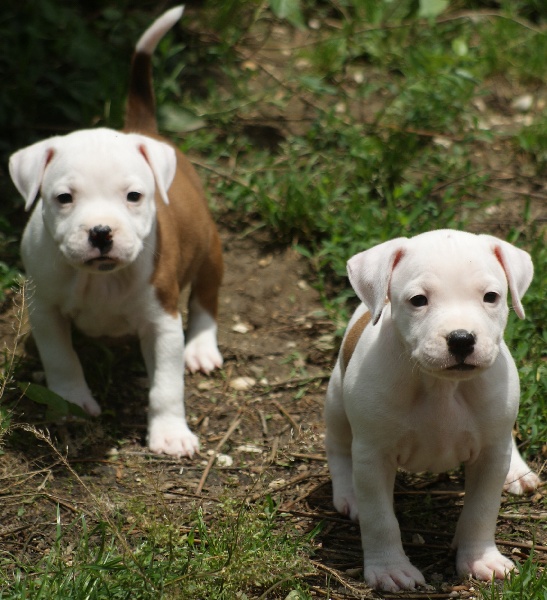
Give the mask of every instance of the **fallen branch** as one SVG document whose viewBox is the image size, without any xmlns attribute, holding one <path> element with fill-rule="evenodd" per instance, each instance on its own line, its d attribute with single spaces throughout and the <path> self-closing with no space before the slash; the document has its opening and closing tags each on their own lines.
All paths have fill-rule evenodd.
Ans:
<svg viewBox="0 0 547 600">
<path fill-rule="evenodd" d="M 275 400 L 271 400 L 272 403 L 279 411 L 289 422 L 295 433 L 296 436 L 300 428 L 299 426 L 294 419 L 280 404 L 280 403 Z"/>
<path fill-rule="evenodd" d="M 218 454 L 221 450 L 223 446 L 230 437 L 234 431 L 240 423 L 240 418 L 242 413 L 242 409 L 240 409 L 231 424 L 226 433 L 217 445 L 206 466 L 196 490 L 196 495 L 200 496 L 210 471 L 215 461 Z"/>
</svg>

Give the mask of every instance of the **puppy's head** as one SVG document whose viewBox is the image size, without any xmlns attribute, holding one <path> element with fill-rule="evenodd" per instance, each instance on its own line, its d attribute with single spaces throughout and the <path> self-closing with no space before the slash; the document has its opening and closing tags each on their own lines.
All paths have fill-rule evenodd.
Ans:
<svg viewBox="0 0 547 600">
<path fill-rule="evenodd" d="M 391 313 L 394 324 L 413 361 L 424 371 L 443 378 L 458 379 L 467 378 L 491 366 L 497 357 L 508 315 L 506 299 L 509 288 L 514 309 L 520 318 L 525 318 L 521 300 L 533 277 L 533 266 L 529 255 L 508 243 L 488 235 L 478 235 L 452 230 L 439 230 L 422 234 L 410 239 L 400 238 L 387 242 L 355 256 L 348 263 L 348 271 L 351 283 L 360 299 L 369 307 L 375 324 L 380 318 L 386 297 L 391 301 Z"/>
<path fill-rule="evenodd" d="M 26 200 L 26 210 L 30 209 L 39 194 L 45 227 L 68 263 L 76 267 L 95 272 L 113 271 L 133 262 L 140 253 L 155 221 L 155 191 L 168 203 L 167 191 L 174 177 L 176 166 L 175 152 L 169 145 L 138 134 L 126 134 L 107 129 L 79 130 L 69 135 L 50 138 L 16 152 L 10 159 L 10 173 L 15 185 Z"/>
</svg>

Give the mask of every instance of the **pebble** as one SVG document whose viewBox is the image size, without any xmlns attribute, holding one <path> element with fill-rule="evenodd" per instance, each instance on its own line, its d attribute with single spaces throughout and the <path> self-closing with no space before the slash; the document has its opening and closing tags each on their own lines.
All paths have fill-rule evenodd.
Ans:
<svg viewBox="0 0 547 600">
<path fill-rule="evenodd" d="M 244 377 L 240 377 L 230 380 L 229 386 L 233 389 L 239 391 L 245 391 L 250 389 L 256 384 L 256 380 L 250 377 L 242 376 Z"/>
<path fill-rule="evenodd" d="M 237 333 L 244 334 L 249 333 L 250 329 L 247 325 L 241 322 L 239 322 L 232 326 L 232 331 Z"/>
<path fill-rule="evenodd" d="M 244 444 L 244 445 L 237 446 L 236 451 L 240 452 L 249 453 L 261 454 L 263 451 L 262 449 L 252 444 Z"/>
<path fill-rule="evenodd" d="M 525 112 L 529 111 L 532 107 L 534 100 L 533 96 L 530 94 L 526 94 L 516 98 L 511 104 L 514 109 L 520 112 Z"/>
<path fill-rule="evenodd" d="M 412 537 L 412 542 L 415 544 L 421 544 L 419 545 L 425 544 L 425 540 L 424 539 L 419 533 L 415 533 Z"/>
<path fill-rule="evenodd" d="M 218 466 L 223 467 L 230 467 L 233 465 L 234 461 L 232 457 L 228 455 L 224 454 L 218 454 L 216 457 L 216 462 Z"/>
</svg>

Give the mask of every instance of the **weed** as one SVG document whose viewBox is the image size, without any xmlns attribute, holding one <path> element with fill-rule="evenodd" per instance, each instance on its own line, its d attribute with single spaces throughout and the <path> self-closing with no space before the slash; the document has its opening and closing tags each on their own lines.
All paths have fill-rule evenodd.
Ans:
<svg viewBox="0 0 547 600">
<path fill-rule="evenodd" d="M 185 598 L 214 598 L 219 600 L 248 597 L 242 594 L 274 586 L 277 590 L 304 589 L 300 576 L 311 571 L 305 557 L 309 552 L 308 539 L 295 537 L 278 513 L 271 499 L 253 506 L 231 499 L 224 499 L 219 508 L 220 517 L 211 524 L 200 508 L 188 519 L 193 525 L 183 526 L 166 517 L 163 502 L 159 502 L 159 508 L 137 502 L 126 505 L 125 518 L 118 522 L 110 518 L 104 520 L 105 513 L 100 504 L 95 520 L 82 516 L 66 524 L 62 522 L 60 510 L 56 509 L 54 544 L 37 563 L 32 559 L 28 564 L 0 551 L 0 599 L 45 598 L 79 599 L 132 598 L 141 600 Z M 126 523 L 138 524 L 128 529 Z"/>
<path fill-rule="evenodd" d="M 547 600 L 547 570 L 537 565 L 532 556 L 524 562 L 518 564 L 518 571 L 512 573 L 500 583 L 493 583 L 487 586 L 482 584 L 480 587 L 480 599 L 485 600 Z"/>
</svg>

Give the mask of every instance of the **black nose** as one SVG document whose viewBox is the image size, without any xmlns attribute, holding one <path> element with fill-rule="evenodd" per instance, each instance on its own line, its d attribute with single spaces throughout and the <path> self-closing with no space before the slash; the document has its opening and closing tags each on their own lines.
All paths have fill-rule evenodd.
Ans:
<svg viewBox="0 0 547 600">
<path fill-rule="evenodd" d="M 467 356 L 473 352 L 476 339 L 474 334 L 462 329 L 451 331 L 447 336 L 448 351 L 460 361 L 463 362 Z"/>
<path fill-rule="evenodd" d="M 105 254 L 111 249 L 113 244 L 112 237 L 112 229 L 108 226 L 98 225 L 89 230 L 89 241 L 92 246 L 100 250 L 101 254 Z"/>
</svg>

